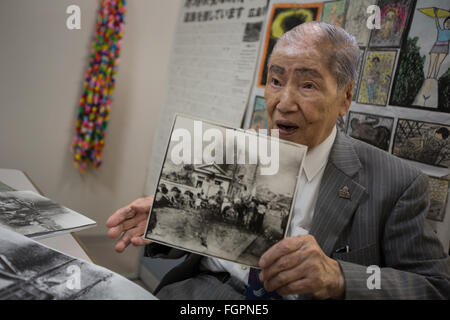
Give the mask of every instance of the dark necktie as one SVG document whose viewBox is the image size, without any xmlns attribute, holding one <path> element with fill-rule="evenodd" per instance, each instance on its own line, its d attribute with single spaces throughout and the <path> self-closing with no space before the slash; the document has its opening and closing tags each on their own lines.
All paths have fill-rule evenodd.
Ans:
<svg viewBox="0 0 450 320">
<path fill-rule="evenodd" d="M 259 280 L 259 276 L 260 270 L 254 269 L 255 268 L 250 268 L 248 283 L 246 294 L 246 300 L 279 300 L 284 299 L 275 292 L 269 292 L 265 290 L 263 283 Z"/>
</svg>

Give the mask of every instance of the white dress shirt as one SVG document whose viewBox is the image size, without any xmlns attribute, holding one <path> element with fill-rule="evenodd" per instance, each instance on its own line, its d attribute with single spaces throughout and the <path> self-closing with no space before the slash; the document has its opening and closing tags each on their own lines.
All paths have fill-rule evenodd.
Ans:
<svg viewBox="0 0 450 320">
<path fill-rule="evenodd" d="M 334 126 L 332 133 L 318 146 L 308 152 L 305 158 L 301 175 L 298 181 L 297 195 L 295 200 L 294 209 L 287 235 L 289 237 L 308 234 L 311 224 L 317 199 L 319 192 L 321 182 L 329 156 L 337 134 L 337 130 Z M 216 272 L 221 272 L 225 271 L 230 273 L 230 275 L 240 280 L 246 284 L 248 282 L 249 268 L 236 263 L 217 258 L 203 257 L 201 263 L 201 268 Z"/>
</svg>

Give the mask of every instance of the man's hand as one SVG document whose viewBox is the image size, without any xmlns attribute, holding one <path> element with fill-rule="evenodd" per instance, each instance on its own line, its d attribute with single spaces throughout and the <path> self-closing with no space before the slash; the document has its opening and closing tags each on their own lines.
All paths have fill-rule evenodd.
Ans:
<svg viewBox="0 0 450 320">
<path fill-rule="evenodd" d="M 345 294 L 345 286 L 343 274 L 337 261 L 328 257 L 322 250 L 313 236 L 309 235 L 305 235 L 291 238 L 287 238 L 277 243 L 264 254 L 259 261 L 262 271 L 260 274 L 260 280 L 264 282 L 264 286 L 267 291 L 276 291 L 279 295 L 298 294 L 313 294 L 314 297 L 320 299 L 343 299 Z"/>
<path fill-rule="evenodd" d="M 149 214 L 153 201 L 153 196 L 137 199 L 130 204 L 118 210 L 107 220 L 106 225 L 109 229 L 108 236 L 112 238 L 116 238 L 122 235 L 116 244 L 115 249 L 119 253 L 123 252 L 130 243 L 136 246 L 138 246 L 149 244 L 152 242 L 141 238 L 144 234 Z"/>
</svg>

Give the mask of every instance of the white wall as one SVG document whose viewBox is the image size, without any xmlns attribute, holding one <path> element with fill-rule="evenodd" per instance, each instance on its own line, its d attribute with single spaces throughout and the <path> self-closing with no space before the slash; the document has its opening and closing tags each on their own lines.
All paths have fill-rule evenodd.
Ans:
<svg viewBox="0 0 450 320">
<path fill-rule="evenodd" d="M 73 135 L 84 74 L 88 65 L 91 39 L 94 34 L 99 0 L 0 0 L 0 168 L 22 169 L 46 196 L 97 221 L 98 227 L 81 233 L 84 235 L 96 235 L 106 233 L 105 221 L 114 210 L 128 203 L 143 193 L 146 171 L 150 155 L 155 128 L 164 99 L 168 65 L 181 0 L 128 0 L 123 46 L 112 107 L 110 124 L 108 128 L 102 168 L 89 171 L 83 176 L 73 167 L 72 156 L 69 150 Z M 82 17 L 81 30 L 70 31 L 66 27 L 66 7 L 72 4 L 80 5 Z"/>
</svg>

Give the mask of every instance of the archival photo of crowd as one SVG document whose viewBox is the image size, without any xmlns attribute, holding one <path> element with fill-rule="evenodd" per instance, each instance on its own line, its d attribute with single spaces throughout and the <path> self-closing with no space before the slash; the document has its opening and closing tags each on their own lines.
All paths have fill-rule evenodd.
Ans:
<svg viewBox="0 0 450 320">
<path fill-rule="evenodd" d="M 57 233 L 66 233 L 84 229 L 90 227 L 95 226 L 96 222 L 76 212 L 54 202 L 31 191 L 9 191 L 7 192 L 0 192 L 0 226 L 27 236 L 34 238 L 43 238 L 51 236 Z"/>
<path fill-rule="evenodd" d="M 90 263 L 68 256 L 44 246 L 15 232 L 0 227 L 0 300 L 127 300 L 150 300 L 154 298 L 150 293 L 127 279 L 108 270 Z"/>
<path fill-rule="evenodd" d="M 279 169 L 274 175 L 262 175 L 260 159 L 257 164 L 224 164 L 212 163 L 175 165 L 170 159 L 174 143 L 170 142 L 156 191 L 154 204 L 151 210 L 145 237 L 150 240 L 188 251 L 224 259 L 257 268 L 259 259 L 263 253 L 285 236 L 296 192 L 297 180 L 306 151 L 306 147 L 280 141 Z M 193 129 L 189 119 L 181 119 L 176 128 L 182 127 L 191 133 Z M 210 123 L 208 128 L 214 128 L 225 133 L 225 128 Z M 240 152 L 245 152 L 248 160 L 248 148 L 242 148 Z M 267 136 L 259 139 L 271 140 Z"/>
</svg>

